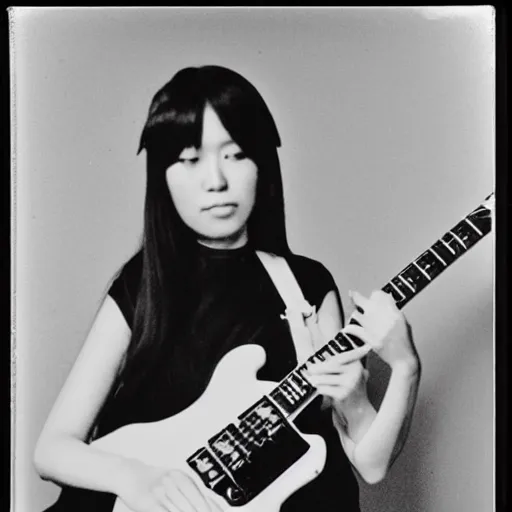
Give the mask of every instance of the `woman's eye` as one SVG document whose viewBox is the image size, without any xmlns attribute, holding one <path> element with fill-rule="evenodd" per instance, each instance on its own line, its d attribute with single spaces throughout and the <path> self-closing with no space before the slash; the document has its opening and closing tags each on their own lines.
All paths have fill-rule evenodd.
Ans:
<svg viewBox="0 0 512 512">
<path fill-rule="evenodd" d="M 199 160 L 200 154 L 197 148 L 191 146 L 182 149 L 178 156 L 177 161 L 184 164 L 196 164 Z"/>
<path fill-rule="evenodd" d="M 178 162 L 183 163 L 190 164 L 194 164 L 198 162 L 199 160 L 199 158 L 198 157 L 194 157 L 186 158 L 180 157 L 182 158 L 178 158 Z"/>
<path fill-rule="evenodd" d="M 242 160 L 246 158 L 246 154 L 241 151 L 236 151 L 238 152 L 234 152 L 226 154 L 225 157 L 226 159 L 237 160 Z"/>
</svg>

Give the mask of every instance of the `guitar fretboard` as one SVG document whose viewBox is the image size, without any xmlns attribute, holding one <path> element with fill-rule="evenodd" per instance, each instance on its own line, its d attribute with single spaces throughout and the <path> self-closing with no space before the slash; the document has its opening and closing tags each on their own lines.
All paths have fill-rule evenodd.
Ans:
<svg viewBox="0 0 512 512">
<path fill-rule="evenodd" d="M 490 210 L 482 204 L 446 233 L 429 248 L 387 283 L 382 290 L 392 295 L 398 307 L 401 308 L 423 289 L 444 270 L 466 252 L 487 234 L 491 231 L 491 219 Z"/>
<path fill-rule="evenodd" d="M 392 295 L 398 308 L 401 308 L 436 278 L 449 266 L 491 231 L 492 224 L 489 204 L 494 194 L 491 194 L 484 203 L 474 210 L 440 238 L 429 248 L 382 287 L 383 291 Z M 307 402 L 315 393 L 315 389 L 307 380 L 303 373 L 308 362 L 314 364 L 346 351 L 351 350 L 356 346 L 361 346 L 362 342 L 353 336 L 340 331 L 336 336 L 285 377 L 269 395 L 279 406 L 286 415 L 291 415 Z"/>
</svg>

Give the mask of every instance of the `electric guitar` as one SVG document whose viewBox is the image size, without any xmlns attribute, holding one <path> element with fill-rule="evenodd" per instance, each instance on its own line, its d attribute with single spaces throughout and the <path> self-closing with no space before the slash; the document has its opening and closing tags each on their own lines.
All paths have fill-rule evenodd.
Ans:
<svg viewBox="0 0 512 512">
<path fill-rule="evenodd" d="M 280 383 L 257 381 L 256 374 L 265 362 L 265 349 L 256 345 L 244 345 L 226 354 L 217 366 L 208 387 L 198 400 L 179 414 L 158 422 L 128 425 L 92 442 L 99 449 L 139 460 L 150 465 L 180 469 L 188 474 L 208 496 L 224 511 L 236 510 L 243 512 L 278 512 L 282 503 L 294 492 L 315 478 L 323 469 L 326 457 L 326 444 L 319 435 L 304 435 L 294 426 L 293 419 L 319 394 L 303 374 L 307 362 L 314 364 L 361 345 L 362 341 L 342 331 L 291 372 Z M 402 307 L 491 230 L 494 193 L 388 282 L 382 289 L 393 296 L 398 308 Z M 116 499 L 114 512 L 130 512 L 121 499 Z"/>
</svg>

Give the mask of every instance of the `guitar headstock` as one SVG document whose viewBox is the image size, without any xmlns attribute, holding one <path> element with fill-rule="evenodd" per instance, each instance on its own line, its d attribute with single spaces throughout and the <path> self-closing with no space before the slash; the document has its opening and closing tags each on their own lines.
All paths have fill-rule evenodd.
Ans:
<svg viewBox="0 0 512 512">
<path fill-rule="evenodd" d="M 472 219 L 477 218 L 482 220 L 487 219 L 492 219 L 495 209 L 495 193 L 493 192 L 488 196 L 486 197 L 483 203 L 479 205 L 476 209 L 471 212 L 468 217 Z"/>
<path fill-rule="evenodd" d="M 482 204 L 481 204 L 467 216 L 465 220 L 471 222 L 479 231 L 481 235 L 488 233 L 491 230 L 494 223 L 495 201 L 495 193 L 493 192 L 488 196 L 487 196 Z"/>
<path fill-rule="evenodd" d="M 488 197 L 487 196 L 481 206 L 485 208 L 486 208 L 492 212 L 494 212 L 495 206 L 495 194 L 493 191 Z"/>
</svg>

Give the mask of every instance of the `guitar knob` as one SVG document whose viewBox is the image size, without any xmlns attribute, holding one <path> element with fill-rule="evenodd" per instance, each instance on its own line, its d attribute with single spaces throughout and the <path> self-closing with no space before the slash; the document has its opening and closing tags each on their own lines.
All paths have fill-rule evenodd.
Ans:
<svg viewBox="0 0 512 512">
<path fill-rule="evenodd" d="M 228 487 L 226 493 L 228 499 L 230 503 L 235 504 L 236 504 L 243 499 L 243 494 L 239 488 L 235 487 Z"/>
</svg>

